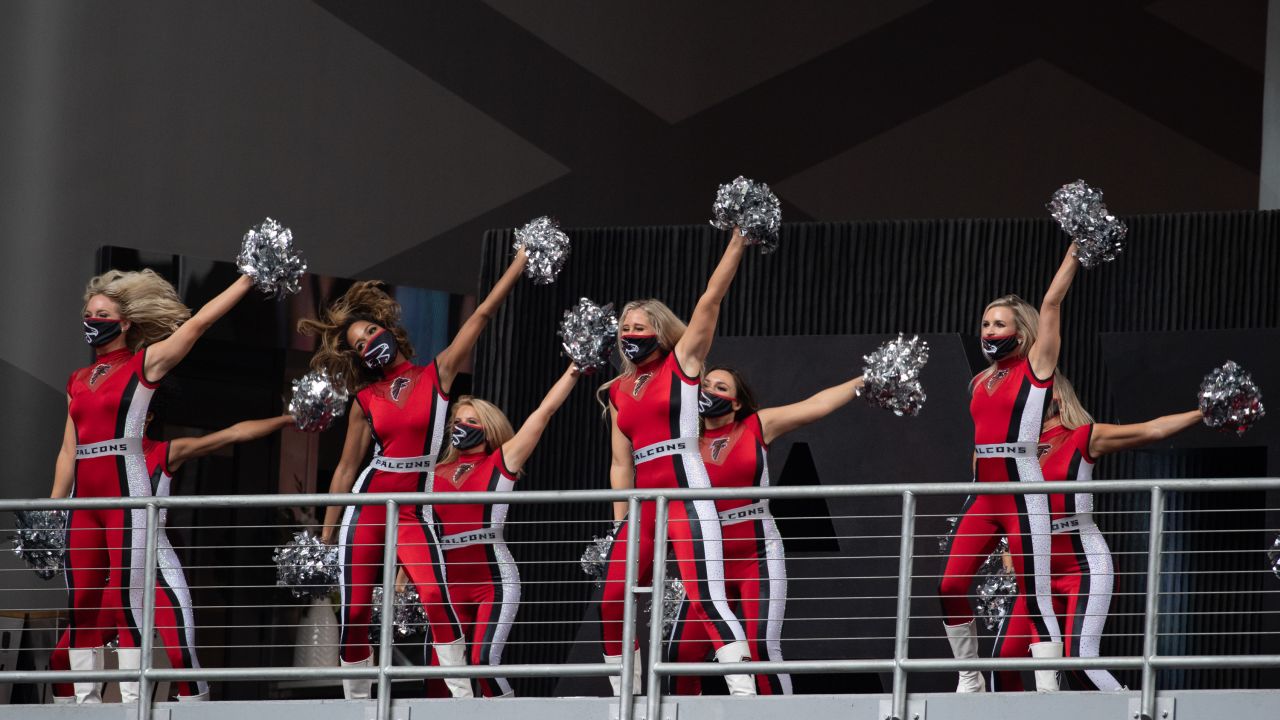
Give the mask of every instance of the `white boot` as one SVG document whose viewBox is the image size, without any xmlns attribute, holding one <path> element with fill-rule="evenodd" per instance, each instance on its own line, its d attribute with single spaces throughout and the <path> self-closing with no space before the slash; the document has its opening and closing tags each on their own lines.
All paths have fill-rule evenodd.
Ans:
<svg viewBox="0 0 1280 720">
<path fill-rule="evenodd" d="M 138 670 L 140 666 L 141 649 L 137 648 L 117 648 L 116 652 L 118 668 L 122 670 Z M 139 698 L 139 683 L 135 681 L 120 681 L 119 686 L 122 703 L 137 703 Z"/>
<path fill-rule="evenodd" d="M 344 698 L 349 700 L 354 699 L 370 699 L 371 693 L 372 679 L 361 678 L 361 679 L 342 679 Z M 372 655 L 362 660 L 353 662 L 341 661 L 342 667 L 370 667 L 372 663 Z M 203 695 L 207 698 L 207 692 Z"/>
<path fill-rule="evenodd" d="M 954 626 L 943 624 L 955 659 L 976 659 L 978 655 L 978 640 L 976 632 L 976 621 L 972 620 L 965 624 Z M 978 693 L 987 691 L 982 674 L 977 671 L 960 671 L 957 693 Z"/>
<path fill-rule="evenodd" d="M 466 650 L 466 644 L 464 638 L 459 638 L 453 642 L 433 645 L 441 666 L 463 666 L 467 665 L 465 654 Z M 445 678 L 444 681 L 453 697 L 474 697 L 471 685 L 471 680 L 467 678 Z"/>
<path fill-rule="evenodd" d="M 77 696 L 58 696 L 54 695 L 52 698 L 52 704 L 76 704 Z"/>
<path fill-rule="evenodd" d="M 177 699 L 181 702 L 203 702 L 209 700 L 209 691 L 204 692 L 196 695 L 185 696 L 180 694 Z M 372 681 L 364 681 L 368 683 Z M 344 689 L 344 695 L 345 693 L 345 687 Z"/>
<path fill-rule="evenodd" d="M 733 641 L 719 648 L 715 654 L 717 661 L 723 663 L 732 663 L 749 661 L 751 658 L 748 644 L 744 641 Z M 755 677 L 750 674 L 733 674 L 724 676 L 730 695 L 737 695 L 741 696 L 756 695 Z"/>
<path fill-rule="evenodd" d="M 94 648 L 69 648 L 68 653 L 70 670 L 102 670 L 104 666 L 104 646 Z M 101 703 L 101 684 L 96 681 L 82 681 L 73 683 L 76 704 L 96 704 Z"/>
<path fill-rule="evenodd" d="M 639 649 L 634 649 L 633 660 L 633 672 L 632 695 L 641 695 L 642 673 L 642 662 Z M 612 692 L 615 697 L 620 696 L 621 676 L 618 676 L 609 676 L 608 678 L 612 688 Z M 604 655 L 605 664 L 622 665 L 622 655 L 613 656 L 609 655 Z"/>
<path fill-rule="evenodd" d="M 1037 692 L 1058 692 L 1060 688 L 1060 674 L 1058 670 L 1036 670 L 1035 675 Z M 1064 647 L 1062 642 L 1045 641 L 1031 644 L 1030 649 L 1033 658 L 1062 658 L 1064 653 Z"/>
</svg>

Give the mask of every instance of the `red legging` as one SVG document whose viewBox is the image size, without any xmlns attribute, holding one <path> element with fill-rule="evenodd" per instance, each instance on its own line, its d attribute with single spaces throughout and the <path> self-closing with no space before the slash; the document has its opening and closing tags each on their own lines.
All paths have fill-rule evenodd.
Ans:
<svg viewBox="0 0 1280 720">
<path fill-rule="evenodd" d="M 719 519 L 713 501 L 689 501 L 669 503 L 668 533 L 688 599 L 689 623 L 703 625 L 705 635 L 716 649 L 730 642 L 746 640 L 742 627 L 729 608 L 726 592 Z M 617 534 L 611 548 L 601 610 L 604 653 L 610 657 L 622 654 L 622 622 L 625 592 L 627 526 L 624 522 Z M 639 527 L 637 584 L 643 586 L 652 583 L 655 512 L 653 503 L 644 501 L 641 505 Z"/>
<path fill-rule="evenodd" d="M 520 580 L 516 566 L 504 543 L 469 546 L 446 551 L 446 573 L 449 596 L 469 645 L 469 662 L 473 665 L 500 665 L 504 648 L 520 601 Z M 498 697 L 512 693 L 512 689 L 505 677 L 476 678 L 474 685 L 486 697 Z"/>
<path fill-rule="evenodd" d="M 781 540 L 771 518 L 760 520 L 722 525 L 726 592 L 729 600 L 743 624 L 753 659 L 782 660 L 780 649 L 781 625 L 785 608 L 786 576 Z M 701 662 L 710 659 L 714 649 L 709 642 L 705 630 L 706 624 L 685 622 L 691 604 L 685 601 L 681 607 L 667 644 L 667 662 Z M 791 694 L 791 680 L 789 675 L 756 674 L 757 695 Z M 701 695 L 701 679 L 697 676 L 672 676 L 674 694 Z"/>
<path fill-rule="evenodd" d="M 383 565 L 386 511 L 385 504 L 346 507 L 340 537 L 342 609 L 342 659 L 348 663 L 361 661 L 371 656 L 371 648 L 368 641 L 373 587 L 379 582 Z M 451 643 L 461 637 L 458 620 L 449 601 L 443 578 L 436 570 L 443 567 L 435 537 L 418 513 L 422 510 L 415 506 L 400 506 L 399 511 L 397 557 L 417 589 L 429 624 L 429 641 L 435 644 Z"/>
<path fill-rule="evenodd" d="M 996 547 L 1001 537 L 1007 538 L 1013 562 L 1019 600 L 1027 598 L 1034 602 L 1035 597 L 1027 577 L 1032 545 L 1030 528 L 1027 518 L 1025 504 L 1019 495 L 981 495 L 970 497 L 965 506 L 951 542 L 943 576 L 938 587 L 945 623 L 952 626 L 965 624 L 974 618 L 969 593 L 978 569 Z M 1051 637 L 1036 607 L 1029 606 L 1027 643 L 1037 642 Z"/>
<path fill-rule="evenodd" d="M 103 646 L 114 637 L 119 637 L 119 648 L 140 648 L 145 550 L 145 510 L 117 510 L 73 511 L 70 523 L 67 581 L 72 594 L 72 622 L 50 657 L 50 668 L 56 670 L 69 668 L 68 647 L 89 648 Z M 195 651 L 193 610 L 188 587 L 180 562 L 162 526 L 157 534 L 157 565 L 154 626 L 172 667 L 176 669 L 199 667 Z M 207 682 L 184 682 L 175 684 L 180 695 L 190 696 L 208 692 Z M 74 694 L 71 684 L 59 683 L 54 686 L 54 695 L 65 697 Z"/>
</svg>

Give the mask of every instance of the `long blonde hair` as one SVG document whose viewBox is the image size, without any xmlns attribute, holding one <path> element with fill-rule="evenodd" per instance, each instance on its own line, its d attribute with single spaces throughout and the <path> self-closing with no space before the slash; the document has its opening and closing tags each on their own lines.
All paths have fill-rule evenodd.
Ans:
<svg viewBox="0 0 1280 720">
<path fill-rule="evenodd" d="M 1062 425 L 1068 429 L 1075 429 L 1082 426 L 1094 423 L 1094 418 L 1084 409 L 1072 384 L 1065 375 L 1055 369 L 1053 395 L 1047 415 L 1051 418 L 1056 412 Z"/>
<path fill-rule="evenodd" d="M 343 296 L 331 304 L 318 319 L 301 319 L 296 327 L 301 334 L 318 337 L 318 347 L 309 364 L 313 370 L 324 372 L 350 390 L 355 391 L 379 379 L 381 375 L 365 366 L 347 340 L 347 331 L 354 322 L 363 321 L 374 323 L 390 331 L 395 339 L 401 353 L 407 358 L 414 357 L 414 351 L 406 331 L 400 325 L 401 306 L 385 290 L 382 281 L 370 280 L 355 283 Z"/>
<path fill-rule="evenodd" d="M 630 312 L 638 310 L 643 311 L 656 335 L 661 349 L 665 352 L 671 352 L 685 333 L 687 326 L 672 310 L 661 301 L 653 298 L 629 301 L 619 314 L 619 320 L 623 321 Z M 596 393 L 597 399 L 604 408 L 606 416 L 608 412 L 608 388 L 622 378 L 635 376 L 637 369 L 635 363 L 625 356 L 621 354 L 621 374 L 600 386 Z M 618 335 L 620 343 L 622 334 L 620 321 Z"/>
<path fill-rule="evenodd" d="M 450 426 L 454 422 L 458 408 L 468 404 L 473 408 L 485 431 L 485 454 L 494 452 L 514 436 L 514 429 L 506 415 L 495 405 L 487 401 L 468 395 L 462 395 L 451 406 L 449 418 Z M 450 443 L 441 455 L 438 465 L 444 465 L 457 460 L 460 454 L 459 450 Z"/>
<path fill-rule="evenodd" d="M 1003 307 L 1009 308 L 1012 312 L 1014 317 L 1015 333 L 1022 339 L 1016 354 L 1025 355 L 1036 342 L 1039 322 L 1039 314 L 1037 309 L 1015 294 L 1010 294 L 996 299 L 989 303 L 981 314 L 983 318 L 992 308 Z M 981 372 L 977 379 L 980 383 L 995 371 L 997 363 L 993 361 L 990 366 Z"/>
<path fill-rule="evenodd" d="M 117 304 L 122 319 L 129 321 L 130 327 L 125 337 L 127 346 L 135 352 L 144 346 L 167 338 L 191 317 L 191 310 L 182 303 L 173 285 L 151 269 L 127 272 L 113 269 L 88 280 L 84 294 L 85 311 L 89 301 L 95 296 L 102 295 Z"/>
</svg>

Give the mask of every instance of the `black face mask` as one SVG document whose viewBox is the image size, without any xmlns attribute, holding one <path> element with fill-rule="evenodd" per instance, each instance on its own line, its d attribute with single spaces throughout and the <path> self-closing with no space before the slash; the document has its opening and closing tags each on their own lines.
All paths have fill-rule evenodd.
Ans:
<svg viewBox="0 0 1280 720">
<path fill-rule="evenodd" d="M 379 370 L 387 366 L 397 354 L 398 348 L 395 338 L 389 330 L 384 329 L 369 340 L 362 355 L 364 364 L 371 369 Z"/>
<path fill-rule="evenodd" d="M 485 442 L 485 433 L 483 427 L 459 422 L 455 422 L 450 441 L 452 446 L 459 450 L 467 450 L 475 447 Z"/>
<path fill-rule="evenodd" d="M 657 335 L 624 335 L 621 339 L 620 349 L 623 355 L 634 363 L 650 356 L 659 346 L 659 340 Z"/>
<path fill-rule="evenodd" d="M 990 361 L 995 362 L 1005 358 L 1015 351 L 1019 345 L 1019 341 L 1017 335 L 1009 335 L 1007 336 L 981 339 L 981 346 L 984 356 Z"/>
<path fill-rule="evenodd" d="M 95 347 L 101 346 L 110 342 L 122 333 L 121 321 L 116 319 L 90 318 L 83 320 L 84 338 L 89 345 Z"/>
<path fill-rule="evenodd" d="M 733 412 L 733 400 L 717 394 L 700 391 L 699 398 L 699 414 L 704 418 L 712 419 L 721 417 L 729 413 Z"/>
</svg>

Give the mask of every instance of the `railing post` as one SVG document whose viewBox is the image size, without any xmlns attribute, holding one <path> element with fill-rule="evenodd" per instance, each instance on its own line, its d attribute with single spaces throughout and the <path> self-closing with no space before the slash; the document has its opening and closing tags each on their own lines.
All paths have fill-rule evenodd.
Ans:
<svg viewBox="0 0 1280 720">
<path fill-rule="evenodd" d="M 664 496 L 656 499 L 655 516 L 655 535 L 652 577 L 652 589 L 650 619 L 649 660 L 646 720 L 658 720 L 661 706 L 661 681 L 655 669 L 659 659 L 663 657 L 663 639 L 666 555 L 667 555 L 667 531 L 668 499 Z"/>
<path fill-rule="evenodd" d="M 1144 625 L 1141 708 L 1143 720 L 1153 720 L 1156 708 L 1156 672 L 1150 661 L 1156 656 L 1158 640 L 1158 620 L 1161 558 L 1165 497 L 1161 488 L 1156 486 L 1151 488 L 1151 498 L 1147 584 L 1145 599 L 1145 621 Z"/>
<path fill-rule="evenodd" d="M 377 717 L 381 720 L 390 720 L 392 695 L 391 682 L 386 672 L 393 664 L 393 642 L 392 635 L 395 601 L 395 588 L 398 530 L 398 505 L 393 499 L 386 502 L 386 511 L 382 581 L 383 595 L 379 627 L 378 676 L 378 692 Z"/>
<path fill-rule="evenodd" d="M 902 720 L 906 717 L 907 705 L 907 673 L 902 663 L 908 656 L 909 625 L 912 593 L 911 589 L 912 583 L 916 497 L 911 491 L 904 491 L 902 495 L 902 515 L 900 547 L 899 580 L 896 613 L 896 624 L 894 650 L 894 665 L 892 695 L 893 720 Z"/>
<path fill-rule="evenodd" d="M 152 666 L 153 637 L 155 630 L 155 600 L 157 581 L 159 513 L 157 506 L 149 502 L 146 506 L 146 538 L 144 560 L 143 593 L 143 621 L 141 631 L 140 656 L 138 682 L 138 698 L 137 717 L 141 720 L 149 720 L 152 716 L 152 701 L 153 687 L 147 675 Z M 133 510 L 127 509 L 123 512 L 132 515 Z M 123 588 L 127 593 L 130 588 Z M 130 562 L 127 558 L 123 562 Z"/>
<path fill-rule="evenodd" d="M 623 620 L 619 691 L 619 720 L 631 720 L 634 701 L 632 683 L 634 669 L 635 624 L 635 587 L 638 568 L 638 534 L 640 530 L 640 501 L 634 496 L 628 499 L 627 530 L 627 539 L 625 548 L 626 566 L 625 570 Z"/>
</svg>

